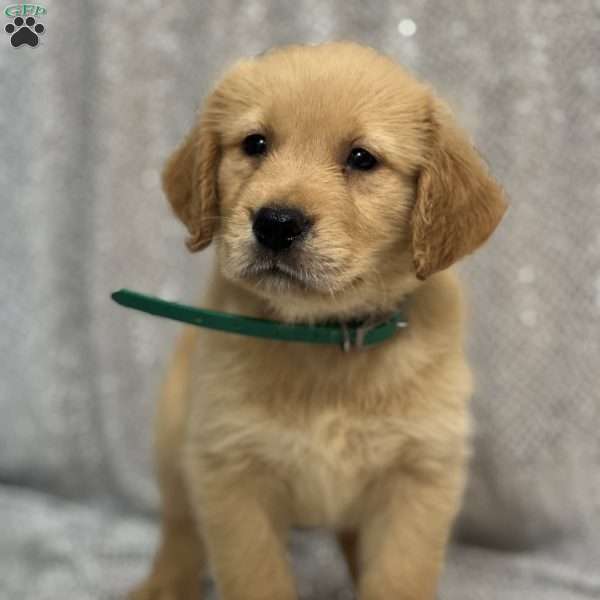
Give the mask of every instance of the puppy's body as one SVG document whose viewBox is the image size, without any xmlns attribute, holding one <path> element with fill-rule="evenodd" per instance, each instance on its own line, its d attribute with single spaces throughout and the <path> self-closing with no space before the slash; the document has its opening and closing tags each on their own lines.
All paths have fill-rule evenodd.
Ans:
<svg viewBox="0 0 600 600">
<path fill-rule="evenodd" d="M 209 558 L 223 600 L 292 600 L 296 595 L 285 552 L 285 532 L 294 525 L 328 527 L 340 534 L 362 600 L 432 600 L 451 524 L 458 508 L 464 480 L 470 375 L 462 351 L 462 301 L 452 272 L 435 273 L 474 248 L 490 234 L 505 208 L 500 195 L 465 141 L 432 102 L 431 93 L 372 51 L 343 44 L 310 49 L 292 48 L 242 66 L 222 83 L 205 112 L 203 131 L 190 136 L 167 165 L 164 189 L 192 235 L 190 247 L 197 250 L 215 235 L 219 262 L 204 306 L 233 313 L 293 321 L 347 320 L 357 315 L 384 314 L 401 307 L 410 325 L 390 340 L 364 351 L 344 354 L 339 348 L 254 339 L 198 330 L 185 332 L 161 400 L 157 422 L 159 476 L 164 506 L 163 541 L 151 576 L 134 598 L 197 598 L 197 574 Z M 304 210 L 312 229 L 282 253 L 258 247 L 249 228 L 261 206 L 275 202 Z M 336 172 L 335 163 L 361 130 L 361 143 L 378 146 L 378 173 Z M 337 87 L 337 96 L 347 87 L 367 96 L 358 103 L 315 89 L 315 80 L 327 80 L 330 57 L 336 57 L 338 70 L 356 63 L 360 73 Z M 258 129 L 268 131 L 274 152 L 257 162 L 239 156 L 238 140 Z M 447 207 L 441 222 L 432 203 Z M 405 95 L 394 105 L 393 85 Z M 285 89 L 263 88 L 271 79 Z M 383 81 L 379 89 L 372 89 L 376 77 Z M 375 109 L 374 125 L 366 118 Z M 347 113 L 335 121 L 341 106 Z"/>
<path fill-rule="evenodd" d="M 450 274 L 440 274 L 419 290 L 407 305 L 410 328 L 382 346 L 343 355 L 338 347 L 300 345 L 200 332 L 191 366 L 191 390 L 196 390 L 197 398 L 191 402 L 187 449 L 190 477 L 197 478 L 195 462 L 219 460 L 235 471 L 260 463 L 287 487 L 286 509 L 296 525 L 354 528 L 358 524 L 364 496 L 385 472 L 395 469 L 443 470 L 449 457 L 462 463 L 465 432 L 465 397 L 469 391 L 469 376 L 460 347 L 460 308 L 456 284 Z M 240 298 L 226 281 L 215 286 L 215 307 L 227 303 L 232 312 L 257 315 L 258 311 L 249 311 L 251 298 Z M 222 374 L 227 373 L 225 386 Z"/>
</svg>

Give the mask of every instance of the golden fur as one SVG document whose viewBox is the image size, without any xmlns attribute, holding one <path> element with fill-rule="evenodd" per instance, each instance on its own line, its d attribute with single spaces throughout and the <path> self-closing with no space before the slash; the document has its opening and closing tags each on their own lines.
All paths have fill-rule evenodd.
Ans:
<svg viewBox="0 0 600 600">
<path fill-rule="evenodd" d="M 463 310 L 459 286 L 447 267 L 485 242 L 506 210 L 503 196 L 465 136 L 433 93 L 386 57 L 356 44 L 336 43 L 313 47 L 292 46 L 241 62 L 227 73 L 208 99 L 198 123 L 168 161 L 163 176 L 164 188 L 175 212 L 189 230 L 188 248 L 198 250 L 215 241 L 218 264 L 203 305 L 224 311 L 293 322 L 342 321 L 361 315 L 385 315 L 402 304 L 410 326 L 382 345 L 345 354 L 334 346 L 311 346 L 188 329 L 178 347 L 159 406 L 157 422 L 157 464 L 163 502 L 162 542 L 149 578 L 130 597 L 137 600 L 198 599 L 198 574 L 209 562 L 222 600 L 291 600 L 297 597 L 285 550 L 285 535 L 292 525 L 328 527 L 338 534 L 362 600 L 432 600 L 464 484 L 468 428 L 467 403 L 472 383 L 463 352 Z M 298 253 L 299 280 L 265 275 L 253 270 L 257 257 L 250 216 L 270 201 L 300 207 L 315 224 Z M 349 150 L 360 145 L 375 154 L 380 164 L 370 172 L 351 171 L 344 166 Z M 269 139 L 269 153 L 261 158 L 245 156 L 240 148 L 243 137 L 259 131 Z"/>
</svg>

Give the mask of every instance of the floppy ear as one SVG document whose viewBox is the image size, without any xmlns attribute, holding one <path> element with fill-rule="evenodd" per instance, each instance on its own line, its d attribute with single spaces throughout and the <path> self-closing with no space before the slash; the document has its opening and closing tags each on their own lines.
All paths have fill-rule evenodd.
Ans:
<svg viewBox="0 0 600 600">
<path fill-rule="evenodd" d="M 502 190 L 489 174 L 483 162 L 463 132 L 455 125 L 448 109 L 436 100 L 431 111 L 432 143 L 430 154 L 419 175 L 415 207 L 412 216 L 412 247 L 415 271 L 418 278 L 422 280 L 437 271 L 445 269 L 464 256 L 474 251 L 487 240 L 499 223 L 507 207 Z"/>
<path fill-rule="evenodd" d="M 187 248 L 192 252 L 201 250 L 210 244 L 217 224 L 219 215 L 216 182 L 216 172 L 219 155 L 219 148 L 216 134 L 208 129 L 201 121 L 190 132 L 181 144 L 168 159 L 162 173 L 162 181 L 163 189 L 175 213 L 188 229 L 190 236 L 186 241 Z"/>
</svg>

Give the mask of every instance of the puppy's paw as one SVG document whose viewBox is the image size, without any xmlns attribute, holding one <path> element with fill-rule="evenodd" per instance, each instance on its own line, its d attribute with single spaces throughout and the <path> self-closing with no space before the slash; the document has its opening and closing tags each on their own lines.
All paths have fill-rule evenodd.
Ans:
<svg viewBox="0 0 600 600">
<path fill-rule="evenodd" d="M 200 578 L 197 573 L 189 573 L 174 577 L 167 578 L 156 575 L 152 575 L 146 580 L 127 595 L 127 600 L 201 600 L 201 591 Z"/>
</svg>

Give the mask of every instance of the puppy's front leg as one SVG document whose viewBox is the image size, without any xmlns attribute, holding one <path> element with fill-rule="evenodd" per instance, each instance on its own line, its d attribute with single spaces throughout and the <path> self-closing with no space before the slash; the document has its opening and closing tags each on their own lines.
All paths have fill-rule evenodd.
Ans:
<svg viewBox="0 0 600 600">
<path fill-rule="evenodd" d="M 371 491 L 366 513 L 360 528 L 360 559 L 359 600 L 434 600 L 449 534 L 458 506 L 463 486 L 463 465 L 452 467 L 451 471 L 438 476 L 419 476 L 400 473 L 386 476 L 386 480 Z"/>
<path fill-rule="evenodd" d="M 287 504 L 282 498 L 284 492 L 283 485 L 275 480 L 272 474 L 266 476 L 260 468 L 247 469 L 241 472 L 195 477 L 193 488 L 200 520 L 218 590 L 221 600 L 295 600 L 296 592 L 286 552 L 286 536 L 288 524 L 284 508 Z M 199 472 L 192 467 L 192 477 Z"/>
</svg>

